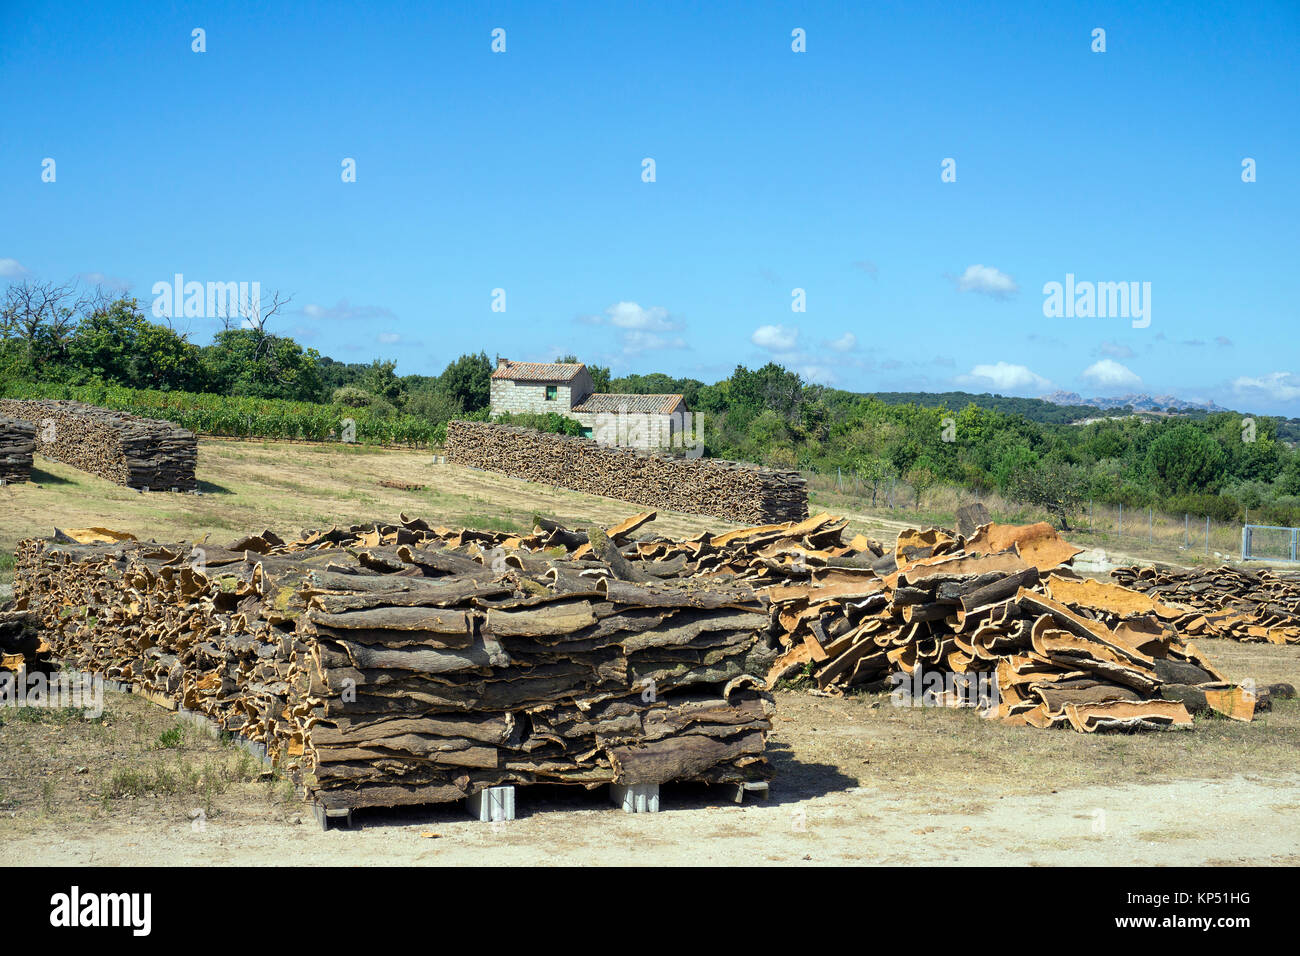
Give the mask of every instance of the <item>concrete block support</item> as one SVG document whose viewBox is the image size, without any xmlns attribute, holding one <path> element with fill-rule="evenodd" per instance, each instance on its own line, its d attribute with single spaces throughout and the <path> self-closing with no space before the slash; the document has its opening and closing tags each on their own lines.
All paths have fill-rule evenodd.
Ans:
<svg viewBox="0 0 1300 956">
<path fill-rule="evenodd" d="M 470 815 L 483 822 L 511 821 L 515 819 L 515 786 L 508 785 L 488 788 L 466 797 L 466 806 Z"/>
<path fill-rule="evenodd" d="M 659 796 L 660 788 L 658 784 L 622 785 L 610 784 L 610 794 L 612 802 L 620 806 L 626 812 L 632 813 L 643 812 L 659 812 Z"/>
</svg>

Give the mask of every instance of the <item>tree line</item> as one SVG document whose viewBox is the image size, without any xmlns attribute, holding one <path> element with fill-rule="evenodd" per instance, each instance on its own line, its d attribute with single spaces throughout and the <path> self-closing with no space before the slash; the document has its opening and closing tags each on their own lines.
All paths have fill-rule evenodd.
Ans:
<svg viewBox="0 0 1300 956">
<path fill-rule="evenodd" d="M 1264 523 L 1300 525 L 1300 456 L 1293 447 L 1296 420 L 1223 413 L 1165 416 L 1119 414 L 1073 425 L 1050 403 L 999 396 L 860 394 L 810 383 L 775 362 L 755 370 L 739 364 L 729 377 L 713 383 L 655 373 L 613 376 L 606 366 L 588 365 L 597 391 L 682 394 L 689 408 L 702 415 L 706 455 L 855 476 L 874 498 L 889 480 L 903 479 L 919 497 L 938 483 L 1002 495 L 1041 506 L 1065 525 L 1084 500 L 1239 520 L 1248 511 Z M 485 352 L 458 356 L 437 375 L 397 375 L 394 360 L 340 363 L 269 329 L 268 314 L 225 324 L 208 345 L 199 346 L 166 324 L 147 319 L 135 299 L 64 285 L 26 281 L 11 284 L 0 301 L 0 378 L 18 382 L 53 382 L 310 402 L 366 410 L 368 417 L 412 416 L 441 429 L 450 418 L 488 418 L 492 361 Z M 572 435 L 579 428 L 563 416 L 515 416 L 506 420 Z M 1086 406 L 1074 418 L 1099 414 Z M 274 295 L 272 311 L 285 304 Z"/>
</svg>

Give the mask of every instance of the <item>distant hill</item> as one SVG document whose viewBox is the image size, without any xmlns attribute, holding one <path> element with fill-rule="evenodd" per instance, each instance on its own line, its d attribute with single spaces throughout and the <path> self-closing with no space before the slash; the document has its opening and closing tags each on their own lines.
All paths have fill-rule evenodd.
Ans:
<svg viewBox="0 0 1300 956">
<path fill-rule="evenodd" d="M 1078 393 L 1059 390 L 1040 397 L 1042 401 L 1070 408 L 1086 406 L 1104 410 L 1128 409 L 1141 412 L 1173 411 L 1182 413 L 1189 412 L 1222 412 L 1231 410 L 1212 402 L 1189 402 L 1170 395 L 1151 396 L 1144 394 L 1131 394 L 1115 398 L 1083 398 Z"/>
<path fill-rule="evenodd" d="M 1072 405 L 1040 399 L 1005 396 L 998 394 L 953 391 L 936 393 L 924 392 L 878 392 L 866 393 L 887 404 L 914 404 L 924 407 L 935 407 L 944 406 L 950 409 L 959 410 L 969 404 L 1007 414 L 1019 414 L 1032 421 L 1041 423 L 1068 424 L 1077 420 L 1096 416 L 1100 406 L 1079 403 Z"/>
</svg>

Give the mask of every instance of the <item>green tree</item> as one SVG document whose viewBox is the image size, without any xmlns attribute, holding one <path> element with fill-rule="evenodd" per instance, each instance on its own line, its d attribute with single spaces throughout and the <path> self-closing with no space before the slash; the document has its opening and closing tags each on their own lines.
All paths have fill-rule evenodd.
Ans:
<svg viewBox="0 0 1300 956">
<path fill-rule="evenodd" d="M 292 339 L 273 335 L 260 328 L 228 328 L 216 333 L 213 344 L 203 349 L 203 360 L 210 381 L 221 394 L 312 401 L 319 397 L 321 386 L 316 363 L 320 356 L 314 349 L 304 349 Z"/>
<path fill-rule="evenodd" d="M 78 323 L 68 343 L 68 358 L 80 371 L 108 382 L 135 388 L 187 391 L 201 391 L 204 384 L 200 349 L 169 327 L 148 321 L 141 312 L 135 298 L 121 298 L 97 309 Z"/>
<path fill-rule="evenodd" d="M 100 290 L 84 292 L 74 283 L 62 284 L 25 280 L 9 284 L 0 300 L 0 359 L 8 376 L 26 379 L 63 379 L 69 370 L 68 349 L 78 319 L 107 303 L 108 297 Z"/>
<path fill-rule="evenodd" d="M 458 399 L 444 391 L 439 384 L 425 386 L 408 395 L 405 411 L 409 414 L 421 417 L 438 424 L 460 417 L 464 414 L 465 410 Z"/>
<path fill-rule="evenodd" d="M 1038 462 L 1038 456 L 1029 448 L 1022 444 L 1005 444 L 1000 442 L 1002 448 L 992 469 L 993 476 L 998 488 L 1005 492 L 1009 492 L 1017 475 L 1035 467 Z"/>
<path fill-rule="evenodd" d="M 937 483 L 938 476 L 928 459 L 922 458 L 905 473 L 905 479 L 912 487 L 914 495 L 914 507 L 919 509 L 925 493 Z"/>
<path fill-rule="evenodd" d="M 1195 425 L 1189 423 L 1177 425 L 1165 431 L 1152 441 L 1146 453 L 1145 473 L 1157 492 L 1166 495 L 1178 495 L 1190 492 L 1215 491 L 1222 484 L 1227 457 L 1221 445 Z"/>
<path fill-rule="evenodd" d="M 1300 454 L 1292 453 L 1281 470 L 1277 478 L 1276 483 L 1280 494 L 1290 496 L 1300 496 Z"/>
<path fill-rule="evenodd" d="M 403 385 L 395 373 L 396 362 L 392 360 L 383 360 L 376 358 L 362 373 L 356 385 L 362 390 L 383 400 L 391 405 L 400 407 L 404 397 Z"/>
<path fill-rule="evenodd" d="M 367 408 L 376 403 L 376 396 L 362 388 L 352 385 L 345 385 L 333 390 L 330 399 L 332 403 L 352 408 Z"/>
<path fill-rule="evenodd" d="M 1047 461 L 1018 469 L 1010 479 L 1010 492 L 1015 498 L 1043 509 L 1058 520 L 1062 531 L 1070 531 L 1069 517 L 1077 511 L 1082 502 L 1082 492 L 1081 477 L 1073 466 L 1058 462 Z"/>
<path fill-rule="evenodd" d="M 486 352 L 475 354 L 464 354 L 446 367 L 439 378 L 438 387 L 450 398 L 459 404 L 463 411 L 472 412 L 487 408 L 490 402 L 490 389 L 492 366 Z"/>
</svg>

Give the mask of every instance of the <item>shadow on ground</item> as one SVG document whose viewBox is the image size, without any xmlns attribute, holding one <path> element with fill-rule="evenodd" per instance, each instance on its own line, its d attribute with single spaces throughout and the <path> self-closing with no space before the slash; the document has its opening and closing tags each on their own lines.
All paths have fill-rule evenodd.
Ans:
<svg viewBox="0 0 1300 956">
<path fill-rule="evenodd" d="M 53 485 L 57 486 L 62 485 L 71 485 L 75 483 L 70 480 L 50 473 L 36 467 L 32 467 L 30 474 L 30 482 L 35 485 Z"/>
<path fill-rule="evenodd" d="M 842 791 L 857 785 L 858 781 L 831 765 L 800 762 L 793 756 L 788 745 L 770 741 L 766 752 L 774 770 L 767 799 L 753 792 L 746 792 L 743 803 L 782 806 Z M 617 809 L 610 799 L 610 788 L 604 784 L 588 791 L 582 786 L 539 785 L 516 787 L 516 818 L 520 820 L 555 812 L 611 811 Z M 435 827 L 439 824 L 461 822 L 469 818 L 465 800 L 454 803 L 408 807 L 357 809 L 353 815 L 353 828 L 417 826 Z M 665 784 L 660 787 L 660 814 L 736 805 L 736 787 L 732 785 L 681 782 Z"/>
</svg>

